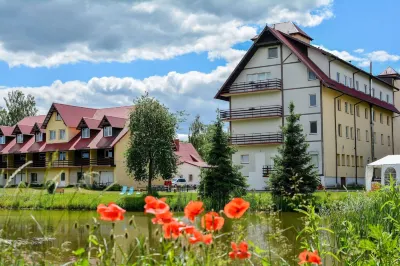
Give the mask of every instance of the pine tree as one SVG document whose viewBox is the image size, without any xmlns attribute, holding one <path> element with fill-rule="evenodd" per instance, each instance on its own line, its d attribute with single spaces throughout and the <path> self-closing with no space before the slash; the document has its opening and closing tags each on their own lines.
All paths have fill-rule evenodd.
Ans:
<svg viewBox="0 0 400 266">
<path fill-rule="evenodd" d="M 307 150 L 309 145 L 306 141 L 306 137 L 303 133 L 303 129 L 300 123 L 299 124 L 300 115 L 294 113 L 294 105 L 292 101 L 289 106 L 290 115 L 286 119 L 286 125 L 282 127 L 284 142 L 278 149 L 279 154 L 274 159 L 274 170 L 271 175 L 270 180 L 271 189 L 274 196 L 283 196 L 290 199 L 299 194 L 309 195 L 315 191 L 319 183 L 318 174 L 314 166 L 311 161 L 311 157 Z"/>
<path fill-rule="evenodd" d="M 234 149 L 229 146 L 228 135 L 223 130 L 223 122 L 218 118 L 214 125 L 211 126 L 212 130 L 211 147 L 206 160 L 210 168 L 203 170 L 199 188 L 199 195 L 209 200 L 210 207 L 216 210 L 222 209 L 232 196 L 241 196 L 245 194 L 247 186 L 245 177 L 242 176 L 237 167 L 233 166 L 232 161 L 232 154 L 234 153 Z"/>
</svg>

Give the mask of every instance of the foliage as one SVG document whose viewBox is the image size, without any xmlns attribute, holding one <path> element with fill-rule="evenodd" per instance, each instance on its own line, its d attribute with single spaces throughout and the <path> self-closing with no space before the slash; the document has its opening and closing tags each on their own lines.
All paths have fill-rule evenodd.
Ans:
<svg viewBox="0 0 400 266">
<path fill-rule="evenodd" d="M 13 126 L 21 120 L 26 117 L 31 116 L 35 116 L 38 111 L 36 107 L 36 103 L 34 98 L 35 97 L 29 94 L 26 97 L 23 92 L 19 90 L 16 90 L 9 92 L 7 97 L 3 97 L 6 105 L 6 109 L 0 108 L 0 125 Z"/>
<path fill-rule="evenodd" d="M 207 126 L 201 122 L 200 117 L 199 115 L 196 115 L 195 119 L 191 124 L 189 128 L 189 141 L 194 147 L 198 152 L 202 158 L 205 158 L 206 154 L 205 148 L 206 142 L 206 138 Z"/>
<path fill-rule="evenodd" d="M 146 94 L 135 100 L 135 109 L 131 112 L 129 125 L 130 133 L 130 141 L 126 153 L 127 169 L 129 173 L 133 174 L 134 179 L 138 181 L 148 181 L 148 191 L 151 192 L 151 188 L 152 180 L 161 177 L 164 179 L 171 179 L 177 170 L 178 159 L 174 151 L 173 141 L 176 135 L 180 114 L 172 114 L 165 106 L 161 104 L 155 99 L 150 97 Z"/>
<path fill-rule="evenodd" d="M 199 188 L 199 194 L 204 198 L 208 198 L 212 208 L 219 209 L 227 203 L 230 197 L 235 196 L 240 196 L 245 195 L 247 186 L 245 177 L 242 176 L 238 168 L 232 165 L 232 155 L 234 151 L 229 145 L 228 138 L 223 129 L 223 124 L 219 117 L 214 125 L 213 135 L 211 141 L 211 149 L 207 157 L 207 162 L 210 167 L 202 170 Z"/>
<path fill-rule="evenodd" d="M 299 123 L 300 115 L 294 113 L 294 105 L 292 101 L 289 106 L 290 115 L 286 119 L 286 125 L 282 127 L 284 142 L 282 146 L 278 147 L 279 154 L 274 158 L 274 170 L 271 175 L 270 180 L 270 184 L 273 195 L 279 198 L 285 198 L 284 201 L 289 201 L 294 200 L 295 202 L 307 199 L 309 195 L 315 191 L 319 183 L 317 176 L 317 172 L 311 162 L 311 157 L 307 150 L 309 145 L 306 141 L 306 137 L 303 133 L 302 125 Z"/>
<path fill-rule="evenodd" d="M 47 180 L 45 184 L 46 189 L 49 194 L 54 194 L 56 187 L 56 183 L 52 180 Z"/>
</svg>

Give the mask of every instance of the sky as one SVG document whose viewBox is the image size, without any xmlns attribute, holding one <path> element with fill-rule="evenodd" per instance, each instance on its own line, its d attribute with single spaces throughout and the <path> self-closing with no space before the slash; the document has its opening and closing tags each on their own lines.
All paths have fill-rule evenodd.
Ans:
<svg viewBox="0 0 400 266">
<path fill-rule="evenodd" d="M 300 1 L 286 0 L 206 0 L 198 1 L 176 0 L 58 0 L 46 1 L 0 0 L 0 106 L 4 106 L 4 98 L 9 91 L 17 89 L 34 96 L 40 113 L 45 114 L 53 102 L 93 107 L 107 107 L 133 104 L 135 98 L 146 92 L 155 97 L 172 111 L 185 111 L 187 115 L 178 132 L 180 138 L 185 139 L 191 122 L 198 113 L 204 123 L 209 123 L 216 119 L 216 110 L 229 108 L 226 102 L 214 99 L 215 95 L 251 44 L 250 39 L 267 25 L 292 20 L 314 39 L 312 44 L 327 50 L 360 67 L 367 67 L 373 61 L 373 73 L 378 74 L 389 66 L 400 72 L 400 34 L 396 34 L 400 1 L 394 0 L 369 1 L 361 0 L 304 0 Z"/>
</svg>

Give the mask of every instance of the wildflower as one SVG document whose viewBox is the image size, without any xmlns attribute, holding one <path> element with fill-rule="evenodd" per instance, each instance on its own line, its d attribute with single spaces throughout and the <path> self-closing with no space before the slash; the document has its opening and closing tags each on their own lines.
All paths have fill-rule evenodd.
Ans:
<svg viewBox="0 0 400 266">
<path fill-rule="evenodd" d="M 189 234 L 193 234 L 195 231 L 195 227 L 193 226 L 186 226 L 182 228 L 181 227 L 181 231 L 185 231 L 185 233 Z"/>
<path fill-rule="evenodd" d="M 164 238 L 168 239 L 172 238 L 171 237 L 175 239 L 179 237 L 181 233 L 181 228 L 186 226 L 185 225 L 183 222 L 173 221 L 169 223 L 165 223 L 163 226 L 164 236 Z"/>
<path fill-rule="evenodd" d="M 168 211 L 164 213 L 157 213 L 155 217 L 155 218 L 152 219 L 153 224 L 163 224 L 172 222 L 172 221 L 176 219 L 174 219 L 172 213 L 169 211 Z"/>
<path fill-rule="evenodd" d="M 241 198 L 235 198 L 224 206 L 224 212 L 228 218 L 240 218 L 246 211 L 249 208 L 250 204 L 250 203 L 246 201 Z"/>
<path fill-rule="evenodd" d="M 212 234 L 203 235 L 202 233 L 196 230 L 193 232 L 193 236 L 189 238 L 189 242 L 192 244 L 194 244 L 200 242 L 204 243 L 208 245 L 212 243 Z"/>
<path fill-rule="evenodd" d="M 248 245 L 246 242 L 242 241 L 239 245 L 239 248 L 236 243 L 232 242 L 231 241 L 232 252 L 229 252 L 229 255 L 231 259 L 246 259 L 251 257 L 251 253 L 249 252 L 248 251 Z"/>
<path fill-rule="evenodd" d="M 106 221 L 119 221 L 124 219 L 124 217 L 123 215 L 126 211 L 117 205 L 113 203 L 111 203 L 107 206 L 103 204 L 99 204 L 97 208 L 97 211 L 100 215 L 100 219 Z"/>
<path fill-rule="evenodd" d="M 193 222 L 196 216 L 200 214 L 204 209 L 203 206 L 203 202 L 199 201 L 192 201 L 188 203 L 184 210 L 185 215 L 189 220 Z"/>
<path fill-rule="evenodd" d="M 217 231 L 221 229 L 223 227 L 224 223 L 224 218 L 219 216 L 219 214 L 215 212 L 209 212 L 202 217 L 201 222 L 201 226 L 206 229 L 210 231 Z"/>
<path fill-rule="evenodd" d="M 161 214 L 169 211 L 170 208 L 168 204 L 164 202 L 167 200 L 164 198 L 162 198 L 158 199 L 152 196 L 147 196 L 145 199 L 145 203 L 146 203 L 144 207 L 145 209 L 145 213 L 157 214 Z"/>
<path fill-rule="evenodd" d="M 316 249 L 314 252 L 310 252 L 306 250 L 299 254 L 299 261 L 300 259 L 299 265 L 306 263 L 310 263 L 320 265 L 322 264 L 320 257 L 318 256 L 318 252 Z"/>
</svg>

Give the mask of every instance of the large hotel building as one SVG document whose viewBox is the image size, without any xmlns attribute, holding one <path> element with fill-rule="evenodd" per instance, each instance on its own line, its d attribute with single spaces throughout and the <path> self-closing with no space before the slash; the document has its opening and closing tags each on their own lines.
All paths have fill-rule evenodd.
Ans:
<svg viewBox="0 0 400 266">
<path fill-rule="evenodd" d="M 399 129 L 397 116 L 399 112 L 397 108 L 399 101 L 400 75 L 390 68 L 376 76 L 328 52 L 310 44 L 312 38 L 292 22 L 287 22 L 265 27 L 260 34 L 254 37 L 252 45 L 216 95 L 217 99 L 229 102 L 229 109 L 219 112 L 222 119 L 229 122 L 230 138 L 231 144 L 237 146 L 238 150 L 233 156 L 234 163 L 243 166 L 241 171 L 247 178 L 251 189 L 261 190 L 265 188 L 269 176 L 273 168 L 273 158 L 277 153 L 277 147 L 283 143 L 283 137 L 279 129 L 285 122 L 285 118 L 288 114 L 288 105 L 292 100 L 295 105 L 295 112 L 301 115 L 300 121 L 309 144 L 309 152 L 321 178 L 321 183 L 328 187 L 356 184 L 364 184 L 365 166 L 370 162 L 388 155 L 400 152 L 400 138 L 396 134 Z"/>
</svg>

